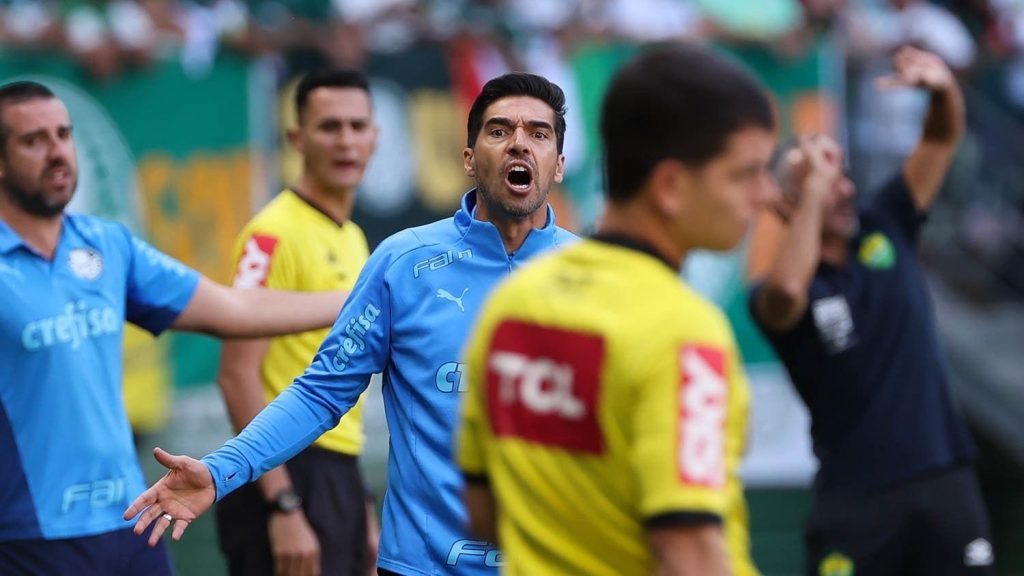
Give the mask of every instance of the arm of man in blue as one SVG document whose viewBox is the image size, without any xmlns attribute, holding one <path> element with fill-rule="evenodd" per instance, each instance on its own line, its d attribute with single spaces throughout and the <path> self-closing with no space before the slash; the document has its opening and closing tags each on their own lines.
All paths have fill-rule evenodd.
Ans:
<svg viewBox="0 0 1024 576">
<path fill-rule="evenodd" d="M 192 299 L 201 279 L 199 274 L 176 260 L 160 252 L 144 241 L 131 235 L 129 231 L 121 227 L 129 244 L 131 257 L 126 296 L 126 316 L 127 320 L 155 334 L 159 334 L 171 325 Z M 182 289 L 170 289 L 177 283 L 186 287 Z"/>
<path fill-rule="evenodd" d="M 153 546 L 169 525 L 174 524 L 172 537 L 179 539 L 190 521 L 205 512 L 216 500 L 292 457 L 337 423 L 356 402 L 367 386 L 371 375 L 384 370 L 390 346 L 391 304 L 390 290 L 385 275 L 393 260 L 389 242 L 385 241 L 370 257 L 331 331 L 306 372 L 263 410 L 239 435 L 199 461 L 185 456 L 173 456 L 157 448 L 154 453 L 159 462 L 170 469 L 166 475 L 136 499 L 124 514 L 128 520 L 144 510 L 135 527 L 140 535 L 148 525 L 162 516 L 167 522 L 157 522 L 149 541 Z"/>
</svg>

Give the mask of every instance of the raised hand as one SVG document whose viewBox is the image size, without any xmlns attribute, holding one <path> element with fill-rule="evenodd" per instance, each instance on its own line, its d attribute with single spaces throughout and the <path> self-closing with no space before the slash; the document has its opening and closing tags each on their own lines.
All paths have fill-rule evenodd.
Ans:
<svg viewBox="0 0 1024 576">
<path fill-rule="evenodd" d="M 809 135 L 800 137 L 797 146 L 788 150 L 782 160 L 782 175 L 780 182 L 783 189 L 781 205 L 776 208 L 785 218 L 799 202 L 809 194 L 821 198 L 828 194 L 832 187 L 842 175 L 842 150 L 834 140 L 825 135 Z"/>
<path fill-rule="evenodd" d="M 154 458 L 168 470 L 167 474 L 138 497 L 124 513 L 124 520 L 129 520 L 142 513 L 134 527 L 135 534 L 141 535 L 151 523 L 155 523 L 148 541 L 149 546 L 155 546 L 168 527 L 173 527 L 171 536 L 175 541 L 180 540 L 190 522 L 210 508 L 216 497 L 216 490 L 210 470 L 201 461 L 185 456 L 174 456 L 159 448 L 154 448 Z"/>
<path fill-rule="evenodd" d="M 836 141 L 826 135 L 815 135 L 801 138 L 799 149 L 805 160 L 806 165 L 805 188 L 808 180 L 819 180 L 827 186 L 831 187 L 842 174 L 842 150 Z"/>
<path fill-rule="evenodd" d="M 874 84 L 881 89 L 889 89 L 911 87 L 921 88 L 934 92 L 941 92 L 958 87 L 953 73 L 941 58 L 935 54 L 910 46 L 904 46 L 897 51 L 893 57 L 893 74 L 877 78 Z"/>
</svg>

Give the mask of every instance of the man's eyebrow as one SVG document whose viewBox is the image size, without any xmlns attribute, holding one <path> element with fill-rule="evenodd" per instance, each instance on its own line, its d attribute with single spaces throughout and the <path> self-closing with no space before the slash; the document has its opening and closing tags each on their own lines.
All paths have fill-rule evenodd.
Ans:
<svg viewBox="0 0 1024 576">
<path fill-rule="evenodd" d="M 495 116 L 488 119 L 485 125 L 490 125 L 495 124 L 500 126 L 511 127 L 515 125 L 515 122 L 509 118 L 501 116 Z M 541 128 L 549 130 L 553 130 L 552 126 L 549 122 L 542 120 L 530 120 L 525 122 L 528 127 L 535 128 Z"/>
<path fill-rule="evenodd" d="M 17 139 L 28 139 L 35 136 L 41 135 L 46 133 L 48 129 L 45 127 L 40 127 L 40 128 L 19 134 L 14 134 L 13 137 Z M 72 132 L 73 130 L 73 124 L 62 124 L 57 127 L 58 132 L 65 132 L 63 131 Z"/>
<path fill-rule="evenodd" d="M 22 133 L 14 136 L 18 139 L 29 139 L 35 136 L 41 135 L 46 133 L 46 128 L 38 128 L 38 129 Z M 65 128 L 65 126 L 60 126 L 61 129 Z"/>
<path fill-rule="evenodd" d="M 329 115 L 323 117 L 319 120 L 318 125 L 323 125 L 331 123 L 337 124 L 350 123 L 357 123 L 361 122 L 368 123 L 371 121 L 370 116 L 354 115 Z"/>
</svg>

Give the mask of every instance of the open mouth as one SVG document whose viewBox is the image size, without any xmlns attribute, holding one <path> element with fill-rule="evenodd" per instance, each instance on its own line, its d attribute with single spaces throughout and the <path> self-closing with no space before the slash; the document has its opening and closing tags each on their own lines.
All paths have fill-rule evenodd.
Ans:
<svg viewBox="0 0 1024 576">
<path fill-rule="evenodd" d="M 506 176 L 506 180 L 509 186 L 516 190 L 524 191 L 529 189 L 533 180 L 533 176 L 531 170 L 526 166 L 517 164 L 512 166 L 508 171 Z"/>
<path fill-rule="evenodd" d="M 69 180 L 71 173 L 69 168 L 61 166 L 46 171 L 43 176 L 47 180 L 56 184 L 62 184 Z"/>
</svg>

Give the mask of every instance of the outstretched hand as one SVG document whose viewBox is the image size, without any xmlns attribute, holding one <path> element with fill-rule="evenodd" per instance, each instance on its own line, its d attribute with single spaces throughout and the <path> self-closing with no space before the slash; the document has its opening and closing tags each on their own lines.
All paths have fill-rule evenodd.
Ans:
<svg viewBox="0 0 1024 576">
<path fill-rule="evenodd" d="M 155 523 L 148 541 L 149 546 L 155 546 L 168 527 L 173 526 L 171 535 L 174 540 L 180 540 L 190 522 L 210 508 L 216 497 L 216 491 L 212 476 L 207 466 L 200 461 L 186 456 L 174 456 L 159 448 L 154 448 L 153 454 L 156 460 L 168 470 L 167 474 L 138 497 L 124 513 L 124 520 L 130 520 L 142 512 L 134 528 L 135 534 L 141 535 L 149 525 Z"/>
<path fill-rule="evenodd" d="M 910 46 L 904 46 L 897 51 L 893 57 L 894 74 L 877 78 L 874 83 L 880 90 L 910 87 L 922 88 L 934 92 L 942 92 L 950 89 L 957 88 L 956 80 L 951 70 L 939 56 L 933 53 Z"/>
</svg>

